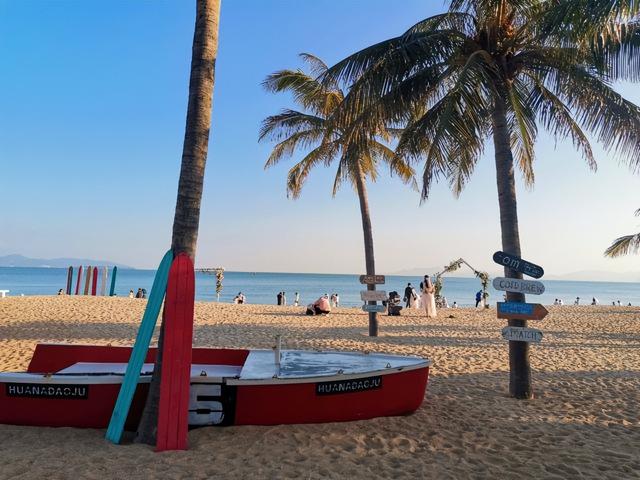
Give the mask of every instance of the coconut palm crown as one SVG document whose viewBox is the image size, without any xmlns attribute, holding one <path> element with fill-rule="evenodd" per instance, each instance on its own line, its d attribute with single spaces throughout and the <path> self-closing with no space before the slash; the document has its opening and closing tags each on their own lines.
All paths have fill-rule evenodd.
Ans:
<svg viewBox="0 0 640 480">
<path fill-rule="evenodd" d="M 557 140 L 569 139 L 591 168 L 597 168 L 590 141 L 591 137 L 637 169 L 640 162 L 640 108 L 617 93 L 612 86 L 614 80 L 640 78 L 640 33 L 637 16 L 640 2 L 634 0 L 452 0 L 448 11 L 419 22 L 401 35 L 368 47 L 337 63 L 322 77 L 325 85 L 339 80 L 353 83 L 348 96 L 335 117 L 347 124 L 358 120 L 362 128 L 369 129 L 382 124 L 403 127 L 396 150 L 398 156 L 423 161 L 422 198 L 427 198 L 434 181 L 446 177 L 456 195 L 461 192 L 482 155 L 486 142 L 493 140 L 502 243 L 502 250 L 521 257 L 514 170 L 519 169 L 527 186 L 534 183 L 535 144 L 541 127 Z M 510 342 L 510 392 L 516 398 L 531 398 L 528 343 Z M 507 300 L 524 302 L 524 294 L 508 292 Z M 506 277 L 522 278 L 521 274 L 505 267 Z M 526 321 L 509 320 L 511 326 L 526 327 Z"/>
<path fill-rule="evenodd" d="M 298 199 L 304 184 L 314 167 L 319 165 L 330 166 L 335 160 L 338 164 L 332 194 L 336 194 L 344 180 L 349 180 L 356 189 L 359 176 L 375 181 L 378 176 L 378 165 L 384 164 L 405 183 L 415 183 L 414 170 L 380 139 L 388 142 L 397 130 L 376 127 L 366 131 L 358 130 L 350 125 L 339 127 L 333 122 L 332 116 L 345 99 L 345 94 L 336 81 L 324 86 L 317 78 L 326 73 L 327 65 L 320 59 L 304 52 L 300 56 L 309 67 L 309 73 L 299 70 L 282 70 L 268 76 L 263 85 L 268 92 L 289 92 L 293 94 L 294 101 L 302 107 L 302 111 L 286 109 L 264 120 L 259 135 L 261 141 L 266 139 L 277 142 L 266 162 L 265 168 L 271 167 L 301 150 L 309 150 L 304 157 L 289 170 L 287 178 L 287 194 Z"/>
</svg>

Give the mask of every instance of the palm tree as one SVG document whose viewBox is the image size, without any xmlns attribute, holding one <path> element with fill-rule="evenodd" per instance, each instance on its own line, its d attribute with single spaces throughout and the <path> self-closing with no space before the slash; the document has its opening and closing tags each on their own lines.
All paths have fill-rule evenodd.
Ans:
<svg viewBox="0 0 640 480">
<path fill-rule="evenodd" d="M 193 43 L 187 115 L 181 167 L 173 226 L 172 249 L 175 255 L 185 252 L 195 261 L 200 210 L 211 120 L 212 102 L 218 44 L 218 30 L 220 6 L 220 0 L 197 0 L 195 29 Z M 153 445 L 156 439 L 162 360 L 164 324 L 161 324 L 156 364 L 144 412 L 139 427 L 136 441 Z"/>
<path fill-rule="evenodd" d="M 635 233 L 637 234 L 628 235 L 617 238 L 606 250 L 604 253 L 605 256 L 613 258 L 629 254 L 636 254 L 640 249 L 640 233 Z M 640 208 L 635 213 L 636 216 L 640 216 Z"/>
<path fill-rule="evenodd" d="M 414 183 L 414 170 L 380 140 L 389 140 L 394 132 L 379 126 L 368 130 L 356 129 L 354 124 L 337 126 L 333 123 L 332 116 L 345 99 L 345 94 L 337 82 L 331 82 L 326 85 L 320 83 L 317 78 L 327 72 L 327 66 L 318 58 L 309 54 L 301 54 L 310 70 L 309 74 L 299 70 L 281 70 L 267 77 L 263 84 L 268 92 L 292 92 L 295 101 L 304 111 L 285 110 L 264 120 L 259 136 L 260 140 L 268 139 L 277 142 L 266 162 L 265 169 L 274 166 L 284 158 L 292 156 L 296 150 L 309 150 L 304 157 L 289 170 L 287 178 L 287 195 L 296 199 L 313 168 L 319 165 L 329 166 L 337 160 L 337 169 L 333 187 L 334 196 L 344 181 L 349 181 L 358 193 L 364 238 L 366 269 L 367 275 L 375 275 L 374 247 L 366 184 L 367 179 L 376 181 L 379 163 L 385 163 L 393 174 L 397 174 L 404 183 Z M 378 328 L 375 312 L 370 312 L 369 317 L 369 335 L 377 336 Z M 375 290 L 375 285 L 368 285 L 368 290 Z"/>
<path fill-rule="evenodd" d="M 558 140 L 570 139 L 591 168 L 595 169 L 596 163 L 586 131 L 607 149 L 627 159 L 636 169 L 640 164 L 640 109 L 611 88 L 611 80 L 640 78 L 640 33 L 636 16 L 640 5 L 634 0 L 452 0 L 448 12 L 425 19 L 401 35 L 366 48 L 348 57 L 331 68 L 323 78 L 324 83 L 343 81 L 353 82 L 349 97 L 336 116 L 346 123 L 356 116 L 367 119 L 362 125 L 394 124 L 404 127 L 396 151 L 403 157 L 424 160 L 422 198 L 427 199 L 433 181 L 446 177 L 457 195 L 471 176 L 488 140 L 493 139 L 503 251 L 521 257 L 514 169 L 519 168 L 528 187 L 534 183 L 534 147 L 540 126 Z M 528 343 L 510 342 L 510 393 L 517 398 L 532 398 Z M 508 293 L 508 301 L 524 302 L 524 294 Z M 520 274 L 505 267 L 506 277 L 522 278 Z M 525 327 L 526 321 L 510 320 L 509 325 Z"/>
</svg>

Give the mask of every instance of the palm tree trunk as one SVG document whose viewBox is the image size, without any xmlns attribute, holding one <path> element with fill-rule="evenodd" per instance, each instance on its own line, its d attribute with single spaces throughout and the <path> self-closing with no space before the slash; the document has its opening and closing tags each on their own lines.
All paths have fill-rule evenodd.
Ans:
<svg viewBox="0 0 640 480">
<path fill-rule="evenodd" d="M 375 267 L 373 237 L 366 185 L 366 180 L 358 162 L 356 162 L 356 174 L 355 176 L 357 193 L 359 199 L 364 239 L 365 255 L 366 275 L 375 275 Z M 376 312 L 369 312 L 369 336 L 378 336 L 378 324 Z M 367 290 L 371 291 L 375 290 L 375 284 L 367 285 Z M 369 302 L 369 304 L 374 304 L 377 302 Z"/>
<path fill-rule="evenodd" d="M 195 261 L 201 201 L 211 122 L 211 114 L 216 61 L 218 45 L 218 30 L 220 7 L 220 0 L 197 0 L 195 29 L 193 41 L 188 106 L 181 167 L 173 226 L 172 247 L 175 255 L 185 252 Z M 163 344 L 164 318 L 161 326 L 156 363 L 145 408 L 139 427 L 136 441 L 153 445 L 156 440 Z"/>
<path fill-rule="evenodd" d="M 492 116 L 498 196 L 502 239 L 502 248 L 504 252 L 521 257 L 519 234 L 513 159 L 510 143 L 510 137 L 507 123 L 505 106 L 502 99 L 497 99 Z M 530 361 L 529 356 L 529 343 L 510 341 L 509 346 L 510 379 L 509 390 L 512 397 L 524 399 L 532 398 Z M 525 302 L 525 295 L 521 293 L 507 292 L 507 301 L 520 302 Z M 505 267 L 505 276 L 511 278 L 522 278 L 522 274 Z M 522 320 L 508 320 L 509 326 L 526 327 L 528 322 Z"/>
</svg>

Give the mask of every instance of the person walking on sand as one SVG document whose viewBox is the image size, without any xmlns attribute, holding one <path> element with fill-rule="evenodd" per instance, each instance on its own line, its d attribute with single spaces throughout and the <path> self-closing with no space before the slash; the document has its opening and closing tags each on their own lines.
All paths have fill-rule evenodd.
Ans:
<svg viewBox="0 0 640 480">
<path fill-rule="evenodd" d="M 413 291 L 413 287 L 412 286 L 409 282 L 405 288 L 404 292 L 405 308 L 409 308 L 411 305 L 411 299 Z"/>
<path fill-rule="evenodd" d="M 421 284 L 421 302 L 425 309 L 427 317 L 431 318 L 435 318 L 437 316 L 434 292 L 435 294 L 435 289 L 430 279 L 429 275 L 425 275 L 424 280 Z"/>
<path fill-rule="evenodd" d="M 477 308 L 480 303 L 482 299 L 482 290 L 480 290 L 476 293 L 475 298 L 475 308 Z"/>
</svg>

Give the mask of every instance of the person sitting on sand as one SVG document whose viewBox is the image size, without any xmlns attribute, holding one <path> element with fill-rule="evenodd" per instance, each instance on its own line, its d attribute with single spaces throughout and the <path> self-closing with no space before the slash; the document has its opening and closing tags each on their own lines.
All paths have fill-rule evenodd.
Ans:
<svg viewBox="0 0 640 480">
<path fill-rule="evenodd" d="M 454 301 L 452 305 L 452 308 L 458 308 L 458 305 L 456 301 Z"/>
<path fill-rule="evenodd" d="M 138 298 L 143 298 L 143 295 L 142 290 L 140 287 L 136 293 L 135 298 L 140 299 Z"/>
<path fill-rule="evenodd" d="M 326 314 L 330 313 L 331 309 L 329 298 L 330 297 L 326 294 L 322 296 L 312 304 L 307 307 L 306 315 L 317 315 Z"/>
<path fill-rule="evenodd" d="M 580 297 L 576 297 L 576 299 L 574 303 L 574 305 L 579 305 L 580 299 Z"/>
<path fill-rule="evenodd" d="M 134 298 L 134 293 L 132 289 L 131 289 L 129 293 L 129 298 Z"/>
<path fill-rule="evenodd" d="M 57 294 L 58 295 L 64 295 L 63 289 L 59 289 L 59 290 Z"/>
<path fill-rule="evenodd" d="M 599 303 L 598 299 L 594 297 L 593 296 L 591 305 L 593 306 L 597 306 Z"/>
<path fill-rule="evenodd" d="M 234 297 L 233 302 L 235 304 L 244 304 L 244 295 L 240 292 Z"/>
</svg>

